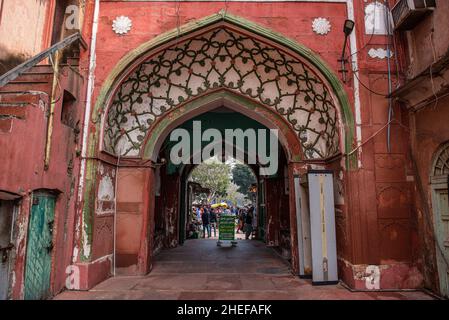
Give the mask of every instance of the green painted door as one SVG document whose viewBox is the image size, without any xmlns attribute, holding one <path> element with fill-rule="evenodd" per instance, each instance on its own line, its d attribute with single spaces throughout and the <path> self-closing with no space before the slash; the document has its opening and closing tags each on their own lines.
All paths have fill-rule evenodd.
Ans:
<svg viewBox="0 0 449 320">
<path fill-rule="evenodd" d="M 50 288 L 51 258 L 51 254 L 53 247 L 52 241 L 53 235 L 53 230 L 55 203 L 55 197 L 47 193 L 35 193 L 33 195 L 31 212 L 30 217 L 28 233 L 25 280 L 25 289 L 24 298 L 28 300 L 38 300 L 45 299 L 49 296 Z"/>
<path fill-rule="evenodd" d="M 11 262 L 11 253 L 13 248 L 12 239 L 12 228 L 14 212 L 15 206 L 13 201 L 8 201 L 0 200 L 0 300 L 5 300 L 8 298 L 8 294 L 10 282 Z"/>
</svg>

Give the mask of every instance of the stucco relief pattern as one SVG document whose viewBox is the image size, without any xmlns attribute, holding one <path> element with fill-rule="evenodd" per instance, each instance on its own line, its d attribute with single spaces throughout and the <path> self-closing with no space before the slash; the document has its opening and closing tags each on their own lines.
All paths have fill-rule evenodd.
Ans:
<svg viewBox="0 0 449 320">
<path fill-rule="evenodd" d="M 313 20 L 312 24 L 312 28 L 315 33 L 319 35 L 327 35 L 331 30 L 331 25 L 328 19 L 319 17 Z"/>
<path fill-rule="evenodd" d="M 449 142 L 440 152 L 436 160 L 433 173 L 434 176 L 446 175 L 449 174 Z"/>
<path fill-rule="evenodd" d="M 267 45 L 247 36 L 225 29 L 218 29 L 182 42 L 175 47 L 168 48 L 144 62 L 120 85 L 105 120 L 104 151 L 125 156 L 138 156 L 146 134 L 156 119 L 169 110 L 195 97 L 220 88 L 225 88 L 258 101 L 274 109 L 285 118 L 296 132 L 302 144 L 304 154 L 307 159 L 324 158 L 334 155 L 339 152 L 339 137 L 335 104 L 325 84 L 314 73 L 310 68 L 296 58 L 288 55 L 276 48 Z"/>
</svg>

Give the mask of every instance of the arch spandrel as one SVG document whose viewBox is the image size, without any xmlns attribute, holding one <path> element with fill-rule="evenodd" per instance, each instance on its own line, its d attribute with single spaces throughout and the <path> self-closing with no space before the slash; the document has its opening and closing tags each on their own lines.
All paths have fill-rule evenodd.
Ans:
<svg viewBox="0 0 449 320">
<path fill-rule="evenodd" d="M 151 125 L 171 109 L 176 108 L 192 99 L 207 94 L 211 91 L 223 88 L 245 96 L 271 108 L 281 115 L 295 132 L 301 143 L 305 159 L 325 159 L 340 152 L 340 134 L 344 135 L 346 148 L 352 144 L 352 118 L 347 99 L 340 85 L 329 70 L 319 63 L 313 64 L 310 60 L 319 62 L 319 59 L 303 49 L 309 59 L 302 60 L 274 46 L 229 27 L 224 23 L 203 33 L 180 41 L 174 46 L 150 53 L 146 59 L 141 59 L 137 67 L 116 85 L 115 94 L 110 96 L 108 113 L 104 116 L 103 150 L 117 155 L 120 148 L 122 156 L 141 156 L 141 149 Z M 344 124 L 340 130 L 339 126 L 340 119 Z M 233 17 L 228 19 L 233 20 L 238 19 Z"/>
</svg>

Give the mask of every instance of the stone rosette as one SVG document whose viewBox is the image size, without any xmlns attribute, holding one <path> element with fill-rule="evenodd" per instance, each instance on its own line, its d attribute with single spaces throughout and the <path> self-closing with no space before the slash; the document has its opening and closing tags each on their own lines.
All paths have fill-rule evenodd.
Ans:
<svg viewBox="0 0 449 320">
<path fill-rule="evenodd" d="M 120 16 L 115 18 L 112 25 L 112 27 L 113 31 L 117 34 L 122 35 L 127 33 L 131 30 L 132 24 L 132 23 L 131 19 L 125 16 Z"/>
<path fill-rule="evenodd" d="M 319 35 L 327 35 L 331 30 L 331 25 L 329 20 L 325 18 L 320 17 L 315 19 L 314 19 L 312 23 L 312 28 L 315 33 Z"/>
</svg>

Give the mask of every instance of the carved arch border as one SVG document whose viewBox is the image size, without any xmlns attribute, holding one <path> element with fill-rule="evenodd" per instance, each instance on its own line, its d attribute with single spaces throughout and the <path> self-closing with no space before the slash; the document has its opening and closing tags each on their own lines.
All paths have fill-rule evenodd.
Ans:
<svg viewBox="0 0 449 320">
<path fill-rule="evenodd" d="M 103 128 L 109 107 L 117 89 L 125 78 L 144 60 L 148 58 L 148 53 L 157 50 L 161 50 L 172 45 L 181 38 L 208 28 L 222 25 L 243 30 L 270 42 L 297 56 L 315 71 L 329 88 L 332 95 L 337 103 L 337 116 L 341 126 L 340 131 L 340 143 L 345 153 L 349 153 L 353 147 L 354 127 L 354 122 L 349 99 L 340 81 L 328 65 L 315 53 L 298 43 L 279 34 L 240 17 L 229 14 L 223 15 L 218 13 L 193 22 L 188 23 L 180 27 L 179 34 L 177 29 L 164 33 L 134 49 L 121 59 L 109 74 L 103 84 L 95 104 L 92 114 L 92 121 L 95 125 L 95 130 L 88 135 L 88 156 L 94 156 L 97 150 L 101 149 L 103 138 Z M 354 167 L 356 154 L 347 159 L 346 164 L 348 169 Z"/>
</svg>

